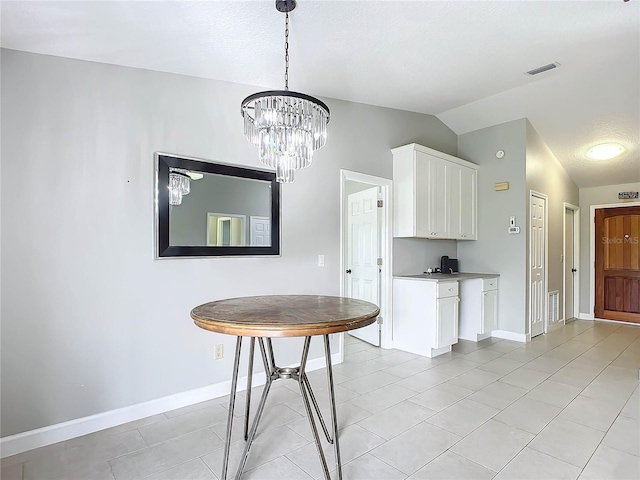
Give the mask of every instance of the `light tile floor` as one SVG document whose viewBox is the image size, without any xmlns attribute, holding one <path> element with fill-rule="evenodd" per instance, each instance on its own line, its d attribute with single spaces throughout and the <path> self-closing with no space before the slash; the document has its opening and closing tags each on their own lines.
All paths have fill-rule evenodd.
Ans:
<svg viewBox="0 0 640 480">
<path fill-rule="evenodd" d="M 461 341 L 452 353 L 430 359 L 394 350 L 382 350 L 345 335 L 345 363 L 334 367 L 344 479 L 615 479 L 640 479 L 640 398 L 639 393 L 640 327 L 577 320 L 527 344 L 491 339 L 476 343 Z M 1 480 L 217 479 L 220 471 L 228 398 L 220 398 L 3 459 Z M 294 381 L 277 381 L 271 393 L 270 403 L 248 460 L 243 479 L 319 479 L 322 473 L 303 405 Z M 235 466 L 243 445 L 241 431 L 244 393 L 239 395 L 230 464 Z M 329 414 L 324 369 L 309 374 L 325 416 Z M 331 466 L 334 460 L 333 448 L 324 448 Z"/>
</svg>

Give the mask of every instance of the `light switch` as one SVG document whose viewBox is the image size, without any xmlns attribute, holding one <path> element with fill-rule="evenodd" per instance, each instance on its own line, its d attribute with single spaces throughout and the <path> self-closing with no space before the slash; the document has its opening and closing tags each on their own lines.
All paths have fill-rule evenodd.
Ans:
<svg viewBox="0 0 640 480">
<path fill-rule="evenodd" d="M 318 267 L 324 267 L 325 263 L 325 259 L 323 254 L 319 254 L 318 257 Z"/>
</svg>

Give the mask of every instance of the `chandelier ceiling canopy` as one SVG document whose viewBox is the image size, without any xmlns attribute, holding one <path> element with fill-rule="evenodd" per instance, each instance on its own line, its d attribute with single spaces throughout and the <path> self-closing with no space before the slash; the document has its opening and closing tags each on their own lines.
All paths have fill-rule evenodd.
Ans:
<svg viewBox="0 0 640 480">
<path fill-rule="evenodd" d="M 285 90 L 273 90 L 260 92 L 250 95 L 242 101 L 241 112 L 244 119 L 244 132 L 247 139 L 258 148 L 259 158 L 263 164 L 276 169 L 276 181 L 286 183 L 293 182 L 295 170 L 307 167 L 311 164 L 313 153 L 325 145 L 330 112 L 326 104 L 312 96 L 288 90 L 289 56 L 288 52 L 289 14 L 296 6 L 296 0 L 276 0 L 276 10 L 285 13 Z"/>
</svg>

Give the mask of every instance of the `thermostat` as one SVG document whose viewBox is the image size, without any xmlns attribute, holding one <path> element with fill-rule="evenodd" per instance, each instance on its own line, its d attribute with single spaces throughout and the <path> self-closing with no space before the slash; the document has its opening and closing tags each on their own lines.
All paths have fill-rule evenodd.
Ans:
<svg viewBox="0 0 640 480">
<path fill-rule="evenodd" d="M 509 220 L 509 224 L 508 233 L 511 234 L 519 234 L 520 232 L 520 227 L 516 226 L 516 218 L 515 216 L 511 216 Z"/>
<path fill-rule="evenodd" d="M 505 156 L 505 152 L 502 150 L 500 150 L 496 152 L 496 158 L 501 159 Z"/>
</svg>

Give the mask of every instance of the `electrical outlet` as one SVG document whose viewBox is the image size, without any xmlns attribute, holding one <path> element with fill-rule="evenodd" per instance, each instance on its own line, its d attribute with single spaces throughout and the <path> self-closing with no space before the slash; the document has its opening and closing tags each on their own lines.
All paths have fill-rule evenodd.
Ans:
<svg viewBox="0 0 640 480">
<path fill-rule="evenodd" d="M 218 360 L 223 358 L 224 354 L 224 345 L 222 344 L 216 344 L 214 348 L 214 360 Z"/>
</svg>

